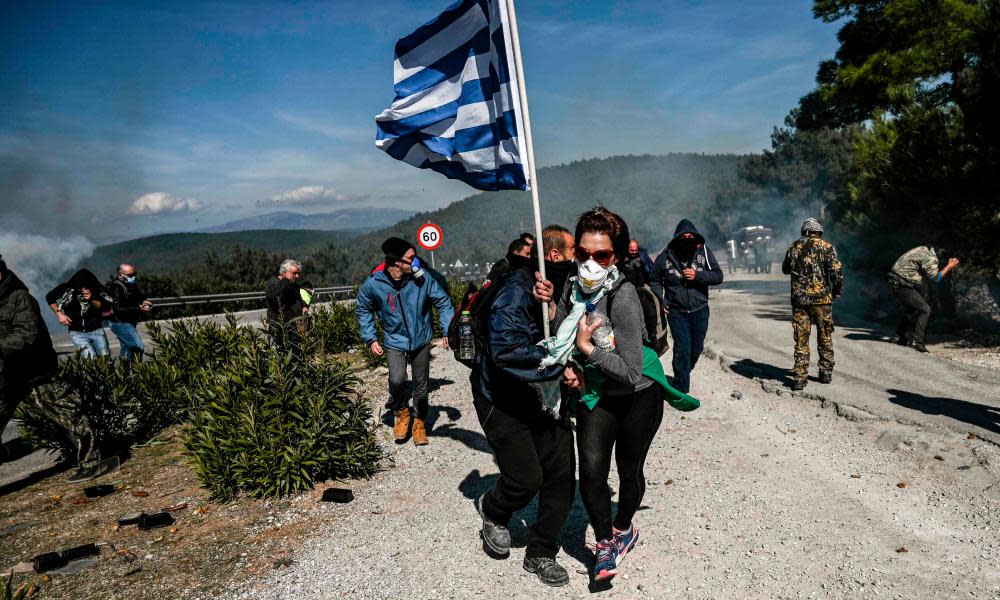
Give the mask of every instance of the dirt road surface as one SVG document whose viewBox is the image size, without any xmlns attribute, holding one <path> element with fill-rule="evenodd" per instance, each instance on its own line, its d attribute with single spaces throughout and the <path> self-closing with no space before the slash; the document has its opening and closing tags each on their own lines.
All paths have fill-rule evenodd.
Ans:
<svg viewBox="0 0 1000 600">
<path fill-rule="evenodd" d="M 356 501 L 330 507 L 328 522 L 314 532 L 290 567 L 279 569 L 268 579 L 230 591 L 229 598 L 585 598 L 1000 598 L 1000 462 L 997 373 L 917 353 L 879 341 L 879 331 L 840 322 L 836 338 L 837 368 L 832 386 L 811 382 L 805 394 L 792 394 L 782 382 L 791 363 L 791 337 L 784 280 L 744 277 L 713 293 L 710 350 L 694 372 L 693 393 L 703 400 L 702 408 L 687 415 L 668 409 L 646 464 L 647 493 L 635 521 L 643 538 L 609 588 L 592 588 L 586 575 L 592 557 L 584 544 L 594 541 L 579 496 L 564 530 L 559 560 L 572 573 L 569 586 L 547 589 L 520 567 L 535 505 L 516 515 L 511 525 L 515 547 L 508 560 L 492 560 L 482 551 L 473 499 L 491 487 L 498 473 L 472 408 L 466 369 L 438 348 L 432 363 L 432 435 L 430 446 L 392 445 L 384 428 L 389 467 L 370 481 L 355 483 Z M 380 410 L 384 393 L 372 399 Z"/>
</svg>

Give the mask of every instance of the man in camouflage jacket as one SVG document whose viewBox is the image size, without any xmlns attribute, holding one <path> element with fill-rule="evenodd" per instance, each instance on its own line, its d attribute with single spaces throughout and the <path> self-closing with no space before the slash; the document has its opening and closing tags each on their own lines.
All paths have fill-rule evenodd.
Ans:
<svg viewBox="0 0 1000 600">
<path fill-rule="evenodd" d="M 931 307 L 927 300 L 927 286 L 929 282 L 940 282 L 960 261 L 956 258 L 951 258 L 944 268 L 939 269 L 938 251 L 930 246 L 918 246 L 904 253 L 894 264 L 887 277 L 887 283 L 890 290 L 903 307 L 904 313 L 898 326 L 894 341 L 901 345 L 908 345 L 920 352 L 927 352 L 924 342 L 924 334 L 931 312 Z"/>
<path fill-rule="evenodd" d="M 843 292 L 843 279 L 842 266 L 834 246 L 822 238 L 823 228 L 818 220 L 809 217 L 802 225 L 800 238 L 793 243 L 787 252 L 782 265 L 782 273 L 791 275 L 791 302 L 793 309 L 793 326 L 795 343 L 793 391 L 805 388 L 810 357 L 809 341 L 812 325 L 817 326 L 817 342 L 819 357 L 819 379 L 821 383 L 829 383 L 832 379 L 832 372 L 834 367 L 832 303 Z"/>
</svg>

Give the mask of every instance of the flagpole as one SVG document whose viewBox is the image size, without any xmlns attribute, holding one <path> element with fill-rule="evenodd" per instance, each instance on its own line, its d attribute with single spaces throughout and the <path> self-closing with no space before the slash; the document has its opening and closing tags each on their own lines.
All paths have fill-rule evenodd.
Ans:
<svg viewBox="0 0 1000 600">
<path fill-rule="evenodd" d="M 544 261 L 544 251 L 537 176 L 534 157 L 528 102 L 515 9 L 513 0 L 505 0 L 510 23 L 513 55 L 518 84 L 519 99 L 521 107 L 523 124 L 526 156 L 528 165 L 528 182 L 531 190 L 535 230 L 535 249 L 537 253 L 539 272 L 544 280 L 546 276 Z M 549 303 L 542 303 L 543 317 L 543 333 L 546 338 L 550 336 L 549 313 Z"/>
</svg>

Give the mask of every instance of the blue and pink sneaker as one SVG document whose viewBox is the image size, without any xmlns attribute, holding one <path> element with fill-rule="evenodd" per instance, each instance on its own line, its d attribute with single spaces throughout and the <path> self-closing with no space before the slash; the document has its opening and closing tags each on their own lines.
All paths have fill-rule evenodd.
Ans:
<svg viewBox="0 0 1000 600">
<path fill-rule="evenodd" d="M 639 539 L 639 533 L 638 528 L 631 524 L 627 530 L 621 530 L 613 529 L 613 537 L 612 542 L 615 546 L 616 552 L 616 567 L 620 565 L 625 556 L 634 548 Z"/>
<path fill-rule="evenodd" d="M 617 546 L 614 540 L 599 540 L 595 546 L 595 564 L 593 570 L 594 581 L 602 581 L 607 580 L 615 576 L 618 572 L 617 568 L 619 561 L 616 550 Z"/>
</svg>

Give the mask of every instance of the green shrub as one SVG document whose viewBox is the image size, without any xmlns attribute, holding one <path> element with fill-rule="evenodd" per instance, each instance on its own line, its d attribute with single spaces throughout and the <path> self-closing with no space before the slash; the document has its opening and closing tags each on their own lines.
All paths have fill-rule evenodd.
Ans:
<svg viewBox="0 0 1000 600">
<path fill-rule="evenodd" d="M 362 345 L 358 321 L 353 303 L 343 303 L 335 302 L 330 304 L 317 306 L 311 309 L 312 323 L 305 340 L 305 346 L 308 352 L 315 354 L 334 354 L 345 353 Z"/>
<path fill-rule="evenodd" d="M 263 344 L 253 344 L 223 365 L 206 388 L 198 392 L 186 444 L 194 459 L 198 475 L 217 500 L 229 500 L 241 492 L 256 497 L 279 497 L 311 488 L 316 480 L 369 476 L 375 471 L 380 455 L 369 419 L 372 410 L 354 391 L 356 379 L 342 363 L 313 360 L 297 360 L 289 354 L 281 356 Z"/>
<path fill-rule="evenodd" d="M 164 428 L 185 419 L 189 403 L 180 368 L 169 363 L 153 360 L 134 364 L 113 360 L 109 357 L 84 358 L 76 353 L 62 361 L 54 381 L 38 388 L 19 414 L 26 438 L 36 446 L 56 451 L 68 461 L 77 458 L 77 448 L 67 432 L 67 427 L 79 427 L 81 420 L 93 435 L 96 447 L 104 454 L 114 454 L 131 444 L 144 442 Z"/>
</svg>

